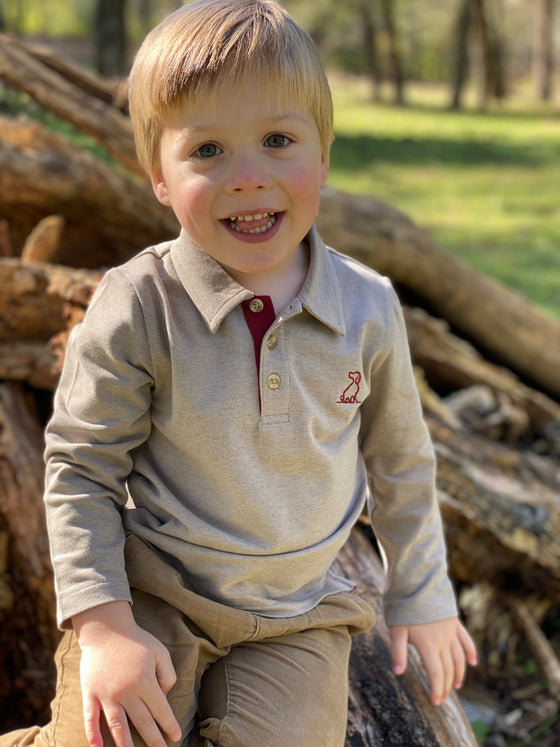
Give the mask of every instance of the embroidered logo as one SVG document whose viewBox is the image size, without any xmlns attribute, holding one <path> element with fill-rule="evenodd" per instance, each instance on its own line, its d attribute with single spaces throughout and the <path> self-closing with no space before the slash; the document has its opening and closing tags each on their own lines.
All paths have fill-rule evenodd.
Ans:
<svg viewBox="0 0 560 747">
<path fill-rule="evenodd" d="M 337 401 L 337 403 L 350 404 L 360 404 L 361 401 L 357 399 L 360 387 L 359 385 L 361 378 L 361 373 L 357 372 L 348 372 L 348 377 L 350 378 L 351 382 L 344 391 Z"/>
</svg>

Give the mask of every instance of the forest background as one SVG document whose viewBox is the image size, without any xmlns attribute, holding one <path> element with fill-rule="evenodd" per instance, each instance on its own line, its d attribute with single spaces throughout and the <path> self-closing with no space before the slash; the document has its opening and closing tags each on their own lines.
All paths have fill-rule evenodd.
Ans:
<svg viewBox="0 0 560 747">
<path fill-rule="evenodd" d="M 330 184 L 346 191 L 376 196 L 408 214 L 446 248 L 485 274 L 494 276 L 555 316 L 560 316 L 560 233 L 557 189 L 560 154 L 559 101 L 555 52 L 560 43 L 560 11 L 553 0 L 352 0 L 284 0 L 284 5 L 315 39 L 332 84 L 336 115 L 336 140 L 333 148 Z M 0 0 L 0 29 L 53 44 L 60 53 L 109 78 L 127 75 L 136 47 L 147 31 L 182 3 L 175 0 L 93 0 L 71 3 L 61 0 Z M 42 117 L 31 103 L 0 89 L 0 110 L 25 110 Z"/>
</svg>

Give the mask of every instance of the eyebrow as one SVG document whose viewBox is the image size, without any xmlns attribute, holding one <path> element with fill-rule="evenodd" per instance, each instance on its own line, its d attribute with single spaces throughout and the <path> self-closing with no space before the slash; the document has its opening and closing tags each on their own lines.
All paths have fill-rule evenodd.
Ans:
<svg viewBox="0 0 560 747">
<path fill-rule="evenodd" d="M 289 120 L 296 120 L 306 122 L 313 119 L 309 116 L 293 112 L 295 113 L 290 113 L 278 115 L 273 115 L 263 120 L 263 123 L 270 123 L 270 126 L 280 124 L 284 121 Z M 218 129 L 223 126 L 219 124 L 203 124 L 197 125 L 189 125 L 177 128 L 183 130 L 188 128 L 191 131 L 195 133 L 214 129 Z"/>
</svg>

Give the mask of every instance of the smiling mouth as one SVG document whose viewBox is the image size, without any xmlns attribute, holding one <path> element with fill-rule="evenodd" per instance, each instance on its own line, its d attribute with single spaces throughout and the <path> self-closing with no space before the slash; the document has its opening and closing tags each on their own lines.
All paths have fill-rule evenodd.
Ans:
<svg viewBox="0 0 560 747">
<path fill-rule="evenodd" d="M 230 227 L 237 232 L 245 234 L 258 234 L 263 233 L 271 229 L 276 222 L 278 213 L 269 212 L 263 212 L 249 215 L 237 216 L 230 217 L 227 221 Z"/>
</svg>

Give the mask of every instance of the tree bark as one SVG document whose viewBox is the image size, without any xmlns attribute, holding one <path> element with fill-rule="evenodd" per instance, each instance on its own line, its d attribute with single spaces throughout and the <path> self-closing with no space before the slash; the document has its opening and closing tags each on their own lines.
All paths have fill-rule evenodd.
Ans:
<svg viewBox="0 0 560 747">
<path fill-rule="evenodd" d="M 144 246 L 178 234 L 178 224 L 172 212 L 157 203 L 150 186 L 119 171 L 87 151 L 47 131 L 39 124 L 0 118 L 0 217 L 10 222 L 11 241 L 19 254 L 28 236 L 40 220 L 49 215 L 61 215 L 66 220 L 58 256 L 53 257 L 57 262 L 79 267 L 110 266 L 126 260 Z"/>
<path fill-rule="evenodd" d="M 43 484 L 43 441 L 42 430 L 31 402 L 21 385 L 12 382 L 0 384 L 0 530 L 8 539 L 8 556 L 9 584 L 12 597 L 10 606 L 0 610 L 0 666 L 4 675 L 0 681 L 0 717 L 5 729 L 17 726 L 14 716 L 24 719 L 46 718 L 53 672 L 52 655 L 59 637 L 55 620 L 54 592 L 42 500 Z"/>
<path fill-rule="evenodd" d="M 428 382 L 433 389 L 440 392 L 456 391 L 483 384 L 498 395 L 503 393 L 513 406 L 527 415 L 527 429 L 518 434 L 518 437 L 532 435 L 543 435 L 548 425 L 553 421 L 560 421 L 560 404 L 540 392 L 525 385 L 507 369 L 497 366 L 486 360 L 468 343 L 452 334 L 446 321 L 432 318 L 422 309 L 405 307 L 405 318 L 413 362 L 422 369 Z"/>
<path fill-rule="evenodd" d="M 525 453 L 465 432 L 456 432 L 428 417 L 428 423 L 435 446 L 438 464 L 437 486 L 447 539 L 451 575 L 455 580 L 470 583 L 490 583 L 497 588 L 511 591 L 523 597 L 535 592 L 540 593 L 556 604 L 560 603 L 560 547 L 557 540 L 560 530 L 560 512 L 557 493 L 560 475 L 557 459 L 539 457 L 529 451 Z"/>
<path fill-rule="evenodd" d="M 76 72 L 68 73 L 74 68 L 69 63 L 58 66 L 45 62 L 42 54 L 34 54 L 33 50 L 23 42 L 1 33 L 0 38 L 0 79 L 9 86 L 26 93 L 42 106 L 94 138 L 113 155 L 115 159 L 132 172 L 145 177 L 136 157 L 130 120 L 126 114 L 107 100 L 107 93 L 110 89 L 99 85 L 92 87 L 87 76 Z M 92 95 L 93 90 L 105 92 L 100 96 Z M 84 79 L 88 81 L 87 85 L 80 84 Z"/>
<path fill-rule="evenodd" d="M 454 746 L 475 747 L 477 742 L 455 692 L 440 708 L 431 705 L 425 671 L 415 650 L 409 651 L 409 667 L 402 677 L 395 676 L 391 669 L 390 642 L 388 629 L 384 621 L 382 596 L 385 580 L 383 567 L 371 543 L 365 536 L 361 528 L 355 528 L 349 541 L 340 552 L 338 559 L 339 568 L 347 577 L 352 579 L 374 608 L 376 613 L 376 622 L 372 630 L 355 638 L 351 655 L 349 713 L 346 747 L 385 747 L 399 744 L 420 747 Z"/>
<path fill-rule="evenodd" d="M 11 259 L 0 259 L 0 340 L 7 342 L 18 340 L 35 340 L 45 342 L 66 328 L 73 309 L 84 311 L 102 274 L 100 273 L 41 263 L 25 264 L 16 258 Z"/>
</svg>

